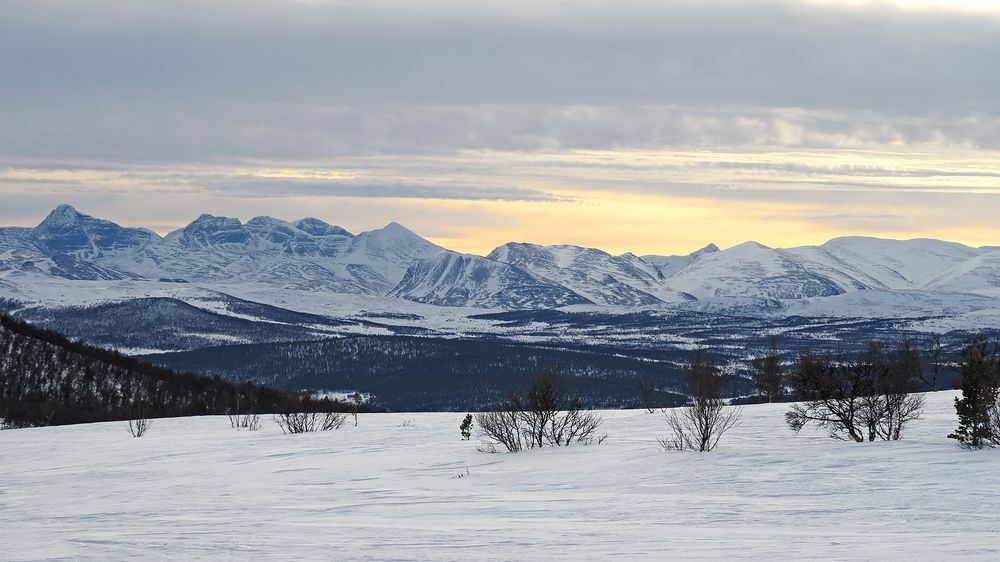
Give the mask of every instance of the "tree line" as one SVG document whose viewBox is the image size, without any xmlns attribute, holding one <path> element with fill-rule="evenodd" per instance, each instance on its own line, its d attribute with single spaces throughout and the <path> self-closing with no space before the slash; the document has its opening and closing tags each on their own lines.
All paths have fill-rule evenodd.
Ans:
<svg viewBox="0 0 1000 562">
<path fill-rule="evenodd" d="M 69 340 L 63 336 L 0 313 L 0 417 L 8 427 L 55 425 L 149 418 L 220 414 L 230 414 L 237 410 L 279 414 L 298 411 L 331 412 L 350 412 L 354 406 L 335 400 L 314 398 L 307 393 L 278 390 L 250 383 L 240 383 L 188 373 L 180 373 L 145 363 L 113 351 Z"/>
</svg>

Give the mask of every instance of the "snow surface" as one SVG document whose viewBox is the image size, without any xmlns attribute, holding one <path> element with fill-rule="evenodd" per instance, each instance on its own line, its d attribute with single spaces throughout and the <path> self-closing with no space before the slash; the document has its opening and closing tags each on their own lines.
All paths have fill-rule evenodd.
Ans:
<svg viewBox="0 0 1000 562">
<path fill-rule="evenodd" d="M 362 414 L 360 424 L 329 433 L 285 436 L 267 419 L 261 432 L 236 432 L 223 416 L 154 421 L 150 434 L 138 440 L 127 436 L 123 422 L 0 432 L 0 558 L 11 560 L 68 559 L 90 560 L 161 559 L 543 560 L 547 559 L 710 560 L 1000 560 L 1000 517 L 996 476 L 1000 470 L 1000 450 L 965 452 L 944 436 L 956 426 L 951 392 L 929 394 L 925 418 L 914 423 L 900 442 L 859 444 L 833 441 L 817 430 L 794 435 L 783 424 L 784 405 L 746 406 L 744 421 L 710 454 L 660 452 L 655 439 L 666 431 L 662 415 L 631 411 L 606 412 L 608 439 L 601 445 L 531 451 L 514 455 L 481 453 L 459 437 L 460 414 Z"/>
</svg>

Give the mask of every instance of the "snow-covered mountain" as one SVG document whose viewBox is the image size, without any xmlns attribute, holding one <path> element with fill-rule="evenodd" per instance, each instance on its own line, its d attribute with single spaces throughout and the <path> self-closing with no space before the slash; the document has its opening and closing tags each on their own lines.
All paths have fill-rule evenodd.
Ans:
<svg viewBox="0 0 1000 562">
<path fill-rule="evenodd" d="M 698 259 L 708 254 L 720 251 L 720 247 L 712 243 L 688 255 L 678 256 L 647 255 L 641 256 L 642 260 L 657 267 L 662 277 L 666 278 L 686 267 Z"/>
<path fill-rule="evenodd" d="M 983 251 L 960 244 L 931 239 L 894 240 L 855 236 L 835 238 L 822 245 L 822 249 L 844 262 L 853 266 L 892 289 L 911 289 L 923 287 L 933 278 L 945 271 L 979 255 Z"/>
<path fill-rule="evenodd" d="M 932 308 L 944 306 L 949 298 L 968 304 L 968 298 L 947 297 L 964 293 L 989 298 L 1000 297 L 1000 250 L 994 247 L 976 248 L 932 239 L 894 240 L 860 237 L 839 237 L 819 246 L 771 248 L 750 241 L 722 250 L 713 244 L 683 256 L 611 254 L 598 249 L 567 245 L 548 246 L 508 242 L 484 257 L 450 252 L 394 222 L 381 229 L 356 234 L 313 217 L 290 222 L 264 216 L 245 221 L 206 214 L 164 237 L 146 229 L 125 227 L 80 213 L 68 205 L 60 205 L 35 228 L 0 227 L 0 296 L 26 294 L 18 289 L 62 280 L 134 283 L 159 282 L 209 285 L 216 290 L 231 287 L 310 291 L 314 293 L 386 296 L 442 306 L 537 309 L 583 304 L 610 307 L 694 306 L 704 310 L 802 309 L 820 300 L 867 291 L 872 297 L 835 300 L 840 303 L 870 303 L 876 298 L 890 310 L 894 303 L 924 301 Z M 901 291 L 909 294 L 903 299 L 892 297 Z"/>
<path fill-rule="evenodd" d="M 488 308 L 551 308 L 568 305 L 591 303 L 587 299 L 559 284 L 539 278 L 514 265 L 479 256 L 445 251 L 419 263 L 416 267 L 410 269 L 399 285 L 389 295 L 428 304 Z"/>
<path fill-rule="evenodd" d="M 934 291 L 965 292 L 1000 297 L 1000 250 L 994 250 L 958 263 L 942 273 L 932 278 L 923 286 L 927 289 Z"/>
<path fill-rule="evenodd" d="M 346 293 L 385 294 L 399 282 L 407 270 L 421 260 L 439 253 L 443 249 L 395 223 L 380 229 L 353 235 L 344 229 L 313 218 L 303 219 L 292 223 L 268 217 L 256 217 L 244 224 L 234 218 L 202 215 L 190 224 L 163 237 L 144 229 L 125 228 L 78 212 L 66 204 L 55 209 L 37 228 L 10 228 L 0 230 L 0 271 L 33 271 L 61 278 L 87 280 L 131 279 L 152 281 L 163 280 L 191 282 L 219 281 L 259 283 Z"/>
<path fill-rule="evenodd" d="M 879 283 L 862 272 L 853 271 L 848 264 L 841 263 L 818 248 L 773 249 L 754 242 L 747 242 L 728 249 L 707 254 L 681 269 L 668 279 L 668 286 L 703 299 L 722 297 L 739 297 L 779 301 L 838 295 L 846 292 L 882 287 Z"/>
<path fill-rule="evenodd" d="M 600 250 L 569 245 L 545 246 L 523 243 L 509 243 L 495 249 L 488 255 L 489 259 L 513 265 L 529 273 L 536 278 L 565 287 L 595 304 L 610 305 L 641 306 L 662 302 L 657 293 L 670 291 L 663 285 L 663 277 L 656 267 L 631 254 L 613 256 Z"/>
</svg>

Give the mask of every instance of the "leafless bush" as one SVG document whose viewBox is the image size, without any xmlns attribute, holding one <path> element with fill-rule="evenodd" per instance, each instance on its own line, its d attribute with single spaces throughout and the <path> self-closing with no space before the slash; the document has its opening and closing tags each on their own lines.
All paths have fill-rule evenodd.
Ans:
<svg viewBox="0 0 1000 562">
<path fill-rule="evenodd" d="M 772 336 L 770 340 L 770 347 L 768 353 L 761 357 L 754 359 L 751 365 L 751 378 L 755 392 L 760 398 L 769 402 L 780 402 L 785 394 L 785 379 L 780 357 L 777 348 L 776 338 Z"/>
<path fill-rule="evenodd" d="M 801 403 L 794 404 L 786 414 L 786 421 L 792 430 L 797 432 L 810 422 L 827 430 L 832 438 L 858 442 L 881 440 L 899 440 L 906 424 L 920 417 L 924 402 L 923 396 L 912 393 L 921 375 L 920 354 L 910 346 L 908 342 L 904 342 L 891 352 L 886 352 L 883 345 L 873 343 L 852 362 L 838 363 L 830 355 L 818 356 L 803 353 L 791 377 L 792 385 Z"/>
<path fill-rule="evenodd" d="M 130 435 L 134 438 L 139 438 L 145 435 L 151 427 L 152 423 L 148 418 L 147 410 L 145 406 L 145 394 L 140 392 L 134 399 L 131 409 L 131 416 L 128 422 L 127 429 Z"/>
<path fill-rule="evenodd" d="M 864 399 L 863 417 L 871 440 L 871 434 L 882 440 L 899 440 L 906 425 L 920 417 L 923 411 L 924 399 L 922 395 L 913 393 L 921 377 L 923 370 L 919 352 L 911 346 L 910 341 L 904 341 L 887 355 L 880 346 L 873 347 L 867 356 L 862 356 L 866 364 L 870 366 L 874 375 L 873 392 Z"/>
<path fill-rule="evenodd" d="M 475 424 L 484 443 L 482 451 L 497 452 L 497 446 L 501 446 L 509 452 L 518 452 L 526 448 L 524 436 L 525 431 L 522 425 L 525 415 L 521 410 L 519 394 L 514 393 L 506 401 L 490 411 L 480 412 L 475 415 Z"/>
<path fill-rule="evenodd" d="M 484 444 L 482 451 L 496 452 L 500 446 L 509 452 L 516 452 L 527 449 L 551 446 L 567 446 L 574 443 L 602 442 L 604 438 L 595 436 L 603 421 L 600 415 L 584 408 L 581 400 L 568 394 L 561 380 L 559 370 L 547 370 L 531 381 L 522 396 L 516 392 L 511 393 L 508 399 L 490 411 L 477 413 L 475 421 Z"/>
<path fill-rule="evenodd" d="M 351 414 L 354 420 L 354 426 L 357 427 L 358 425 L 358 415 L 361 408 L 364 403 L 364 397 L 360 393 L 356 391 L 349 397 L 351 408 Z"/>
<path fill-rule="evenodd" d="M 650 414 L 654 413 L 655 409 L 654 402 L 656 389 L 653 383 L 648 380 L 643 380 L 639 382 L 638 391 L 640 405 Z"/>
<path fill-rule="evenodd" d="M 237 429 L 246 429 L 249 431 L 258 431 L 261 427 L 261 419 L 259 415 L 252 412 L 254 404 L 250 402 L 246 404 L 242 404 L 238 395 L 235 400 L 235 404 L 230 408 L 228 416 L 232 428 Z"/>
<path fill-rule="evenodd" d="M 724 378 L 710 356 L 697 350 L 690 359 L 685 371 L 685 375 L 690 395 L 690 405 L 665 411 L 666 419 L 671 434 L 659 440 L 661 446 L 666 450 L 689 450 L 701 452 L 711 452 L 725 433 L 740 423 L 743 409 L 728 406 L 723 399 Z"/>
<path fill-rule="evenodd" d="M 249 431 L 258 431 L 261 427 L 261 417 L 257 414 L 229 414 L 229 419 L 232 427 L 236 429 L 246 429 Z"/>
<path fill-rule="evenodd" d="M 279 413 L 274 415 L 274 422 L 287 434 L 295 434 L 319 431 L 329 431 L 341 428 L 347 420 L 347 415 L 343 413 L 329 412 L 312 412 Z"/>
<path fill-rule="evenodd" d="M 129 433 L 132 437 L 137 438 L 144 436 L 148 431 L 152 424 L 150 419 L 143 417 L 128 420 L 128 424 L 127 428 Z"/>
</svg>

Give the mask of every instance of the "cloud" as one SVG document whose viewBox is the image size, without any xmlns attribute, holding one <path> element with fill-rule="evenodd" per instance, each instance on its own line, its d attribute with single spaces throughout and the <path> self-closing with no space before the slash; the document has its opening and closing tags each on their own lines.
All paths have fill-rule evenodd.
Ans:
<svg viewBox="0 0 1000 562">
<path fill-rule="evenodd" d="M 304 159 L 378 153 L 446 153 L 469 148 L 500 150 L 770 144 L 778 146 L 822 146 L 933 142 L 1000 147 L 1000 80 L 993 54 L 1000 51 L 1000 19 L 952 11 L 902 11 L 879 2 L 862 8 L 791 1 L 739 2 L 476 2 L 429 0 L 416 7 L 406 2 L 171 1 L 83 0 L 42 2 L 11 0 L 0 23 L 0 65 L 6 73 L 0 88 L 0 156 L 9 158 L 144 162 L 218 162 L 249 158 Z"/>
<path fill-rule="evenodd" d="M 365 180 L 341 180 L 337 181 L 303 178 L 294 179 L 282 178 L 265 178 L 248 175 L 229 177 L 203 182 L 204 192 L 256 197 L 299 197 L 303 196 L 425 199 L 483 201 L 521 201 L 544 202 L 569 201 L 574 198 L 556 195 L 537 190 L 512 187 L 481 187 L 465 185 L 424 185 L 404 182 L 378 183 Z"/>
<path fill-rule="evenodd" d="M 878 228 L 886 220 L 909 230 L 961 221 L 958 207 L 988 222 L 984 209 L 995 207 L 1000 141 L 1000 74 L 994 71 L 1000 46 L 1000 8 L 973 13 L 928 0 L 920 9 L 902 9 L 899 2 L 809 1 L 497 0 L 213 0 L 7 0 L 0 21 L 0 163 L 1 215 L 30 223 L 11 209 L 35 210 L 67 199 L 164 224 L 201 213 L 267 212 L 272 206 L 296 213 L 320 202 L 356 213 L 351 228 L 431 216 L 432 207 L 449 217 L 449 237 L 484 221 L 485 207 L 510 208 L 542 225 L 549 209 L 558 207 L 570 223 L 591 227 L 592 212 L 620 199 L 670 205 L 698 200 L 690 209 L 788 204 L 826 235 L 845 228 Z M 684 222 L 691 244 L 715 239 L 711 221 Z M 595 236 L 608 236 L 614 220 L 628 223 L 640 205 L 609 216 Z M 639 236 L 668 209 L 652 209 L 643 228 L 623 229 Z M 779 236 L 763 218 L 738 224 Z M 789 238 L 800 236 L 804 224 L 786 220 Z M 282 178 L 260 170 L 286 170 Z"/>
</svg>

